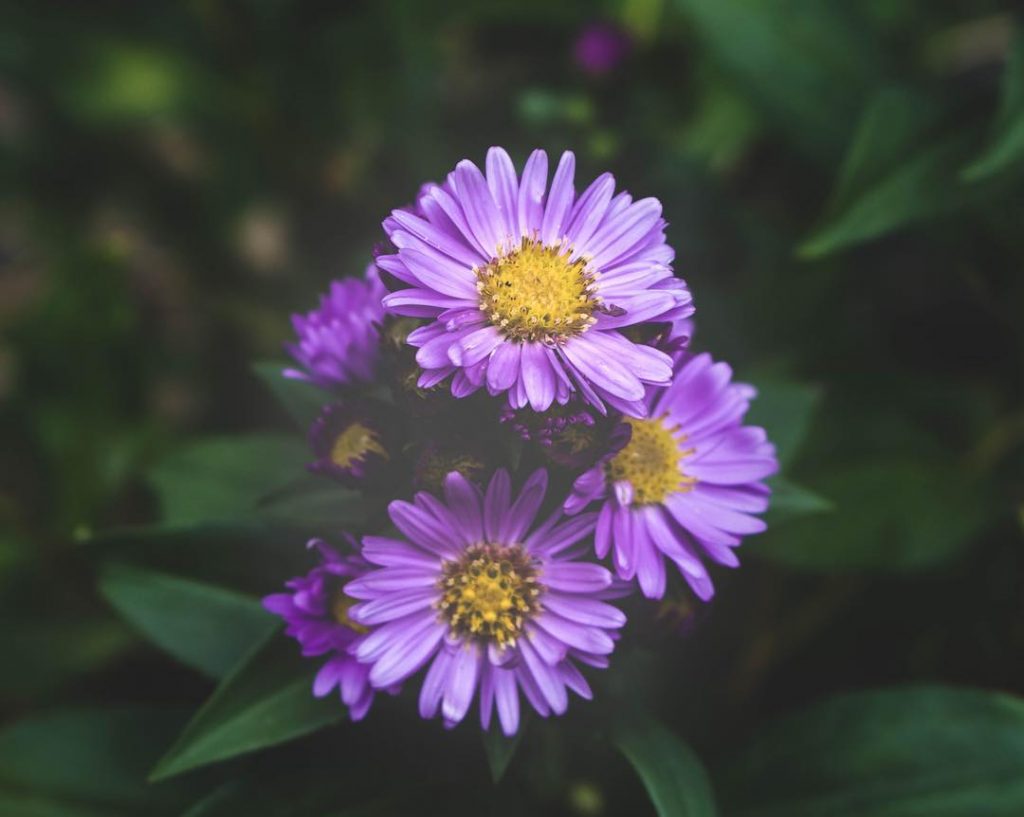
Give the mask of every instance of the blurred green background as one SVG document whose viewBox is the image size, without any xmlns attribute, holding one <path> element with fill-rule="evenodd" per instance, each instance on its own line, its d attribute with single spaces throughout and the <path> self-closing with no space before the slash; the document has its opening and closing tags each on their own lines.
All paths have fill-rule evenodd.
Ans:
<svg viewBox="0 0 1024 817">
<path fill-rule="evenodd" d="M 643 689 L 661 721 L 696 748 L 709 767 L 722 814 L 780 815 L 1022 814 L 1024 793 L 996 786 L 1024 770 L 1024 720 L 1014 699 L 962 698 L 948 686 L 1022 694 L 1024 679 L 1024 29 L 1011 4 L 985 0 L 728 0 L 287 2 L 283 0 L 0 4 L 0 719 L 0 805 L 4 814 L 356 814 L 336 767 L 347 767 L 370 802 L 401 780 L 422 779 L 448 813 L 654 814 L 625 762 L 586 735 L 603 734 L 590 720 L 530 730 L 505 782 L 495 789 L 471 728 L 451 737 L 415 723 L 399 705 L 365 728 L 208 770 L 156 795 L 140 781 L 212 684 L 146 642 L 122 592 L 133 578 L 108 572 L 107 555 L 131 556 L 140 527 L 162 542 L 161 570 L 227 586 L 242 609 L 291 573 L 296 560 L 243 527 L 191 539 L 160 516 L 160 464 L 197 436 L 288 430 L 288 420 L 250 364 L 281 357 L 290 312 L 308 310 L 331 278 L 362 273 L 387 213 L 467 156 L 481 164 L 488 145 L 504 145 L 520 163 L 533 147 L 576 150 L 581 182 L 609 168 L 628 191 L 662 199 L 679 271 L 697 304 L 696 346 L 729 361 L 764 393 L 755 413 L 781 446 L 785 466 L 769 533 L 745 544 L 741 571 L 719 574 L 717 601 L 700 611 L 686 597 L 636 622 L 599 708 Z M 884 701 L 843 717 L 911 748 L 932 780 L 961 771 L 1003 797 L 904 811 L 883 787 L 875 800 L 828 801 L 841 782 L 912 777 L 913 761 L 824 746 L 825 728 L 793 745 L 747 743 L 765 721 L 840 692 L 910 684 L 921 693 L 906 704 Z M 596 23 L 629 45 L 601 71 L 581 57 L 579 39 Z M 299 767 L 316 782 L 287 781 L 274 790 L 293 810 L 246 798 L 248 780 Z M 809 769 L 787 790 L 785 757 L 821 755 L 861 774 Z M 885 733 L 908 710 L 952 732 Z M 216 678 L 239 656 L 214 652 L 191 662 Z M 411 745 L 428 747 L 433 760 L 380 768 Z M 969 768 L 939 751 L 948 743 L 998 766 Z M 301 805 L 290 788 L 323 791 L 328 805 Z"/>
</svg>

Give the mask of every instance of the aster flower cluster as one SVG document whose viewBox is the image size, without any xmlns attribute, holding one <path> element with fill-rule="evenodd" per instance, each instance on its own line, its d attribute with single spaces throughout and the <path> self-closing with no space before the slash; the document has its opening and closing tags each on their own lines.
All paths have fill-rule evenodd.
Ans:
<svg viewBox="0 0 1024 817">
<path fill-rule="evenodd" d="M 321 386 L 325 405 L 310 430 L 311 472 L 363 493 L 368 506 L 386 503 L 386 514 L 360 532 L 323 531 L 312 570 L 264 600 L 305 654 L 321 662 L 311 693 L 322 697 L 336 690 L 354 720 L 366 715 L 376 692 L 417 688 L 419 715 L 455 726 L 476 706 L 483 729 L 496 722 L 507 736 L 519 730 L 523 704 L 543 717 L 565 713 L 571 693 L 590 699 L 589 673 L 610 666 L 632 595 L 652 600 L 689 593 L 706 602 L 714 593 L 712 565 L 735 567 L 742 538 L 762 531 L 770 494 L 764 480 L 777 470 L 775 453 L 763 430 L 743 423 L 755 389 L 733 381 L 730 366 L 689 349 L 694 309 L 689 288 L 673 271 L 661 205 L 653 198 L 634 200 L 606 172 L 577 193 L 574 155 L 564 152 L 550 177 L 547 153 L 534 150 L 519 173 L 505 150 L 491 148 L 483 170 L 464 160 L 441 183 L 424 185 L 413 204 L 395 210 L 383 222 L 387 243 L 363 277 L 335 283 L 314 312 L 293 319 L 297 340 L 287 347 L 297 366 L 283 373 Z"/>
</svg>

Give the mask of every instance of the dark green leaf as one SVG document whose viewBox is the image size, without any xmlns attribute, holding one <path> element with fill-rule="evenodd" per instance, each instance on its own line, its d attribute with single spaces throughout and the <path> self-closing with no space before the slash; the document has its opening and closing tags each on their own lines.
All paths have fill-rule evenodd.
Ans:
<svg viewBox="0 0 1024 817">
<path fill-rule="evenodd" d="M 260 517 L 270 522 L 322 534 L 329 533 L 361 525 L 375 509 L 375 505 L 360 492 L 347 489 L 330 479 L 321 476 L 303 475 L 294 480 L 284 489 L 261 499 L 258 510 Z"/>
<path fill-rule="evenodd" d="M 835 504 L 834 512 L 806 516 L 757 538 L 757 553 L 795 567 L 825 570 L 867 568 L 902 571 L 931 565 L 950 559 L 976 534 L 989 516 L 989 504 L 983 491 L 964 477 L 962 470 L 946 462 L 879 460 L 840 469 L 815 479 L 814 487 Z"/>
<path fill-rule="evenodd" d="M 864 35 L 841 4 L 825 4 L 808 0 L 788 0 L 783 4 L 761 0 L 675 0 L 675 8 L 691 23 L 716 62 L 742 86 L 778 128 L 788 133 L 794 141 L 820 157 L 838 153 L 881 62 L 870 38 Z"/>
<path fill-rule="evenodd" d="M 298 438 L 266 434 L 211 439 L 193 443 L 168 457 L 151 472 L 150 478 L 158 493 L 165 522 L 178 525 L 215 521 L 251 521 L 258 500 L 284 485 L 302 470 L 309 457 L 305 447 Z"/>
<path fill-rule="evenodd" d="M 163 573 L 120 564 L 111 564 L 102 571 L 99 585 L 100 591 L 121 614 L 155 644 L 183 662 L 215 678 L 222 677 L 258 644 L 264 641 L 275 625 L 275 618 L 263 610 L 257 599 L 223 588 Z"/>
<path fill-rule="evenodd" d="M 301 657 L 295 642 L 276 636 L 261 646 L 222 682 L 153 771 L 151 779 L 164 779 L 194 768 L 284 742 L 340 721 L 346 712 L 336 696 L 316 700 L 312 694 L 312 682 L 318 663 Z"/>
<path fill-rule="evenodd" d="M 307 431 L 323 406 L 331 400 L 330 394 L 307 381 L 283 377 L 282 372 L 288 365 L 284 363 L 267 361 L 253 364 L 252 369 L 258 378 L 263 381 L 303 432 Z"/>
<path fill-rule="evenodd" d="M 165 786 L 148 786 L 145 781 L 146 771 L 182 723 L 182 713 L 173 710 L 120 707 L 114 709 L 64 709 L 29 717 L 7 726 L 0 734 L 0 807 L 3 814 L 18 815 L 144 815 L 173 813 L 181 797 Z"/>
<path fill-rule="evenodd" d="M 498 783 L 503 777 L 522 739 L 525 724 L 521 724 L 519 729 L 513 737 L 509 738 L 504 735 L 496 724 L 492 724 L 492 728 L 481 734 L 493 782 Z"/>
<path fill-rule="evenodd" d="M 1019 34 L 1011 51 L 1006 66 L 999 112 L 997 116 L 994 135 L 984 153 L 964 169 L 962 175 L 966 181 L 977 181 L 991 176 L 1024 160 L 1024 34 Z"/>
<path fill-rule="evenodd" d="M 764 427 L 775 446 L 781 465 L 786 466 L 794 459 L 805 436 L 821 398 L 821 390 L 814 386 L 776 379 L 759 377 L 754 379 L 758 394 L 752 403 L 745 422 Z"/>
<path fill-rule="evenodd" d="M 670 731 L 644 716 L 636 716 L 618 727 L 613 740 L 639 774 L 652 801 L 659 817 L 714 817 L 717 813 L 713 792 L 703 765 L 693 751 Z"/>
<path fill-rule="evenodd" d="M 1005 694 L 931 686 L 906 689 L 856 693 L 829 699 L 775 724 L 756 737 L 722 778 L 720 790 L 729 798 L 727 813 L 736 817 L 980 817 L 1016 817 L 1024 812 L 1024 702 Z"/>
<path fill-rule="evenodd" d="M 776 476 L 769 481 L 772 490 L 771 503 L 766 519 L 770 527 L 802 516 L 830 511 L 834 509 L 834 503 L 782 477 Z"/>
</svg>

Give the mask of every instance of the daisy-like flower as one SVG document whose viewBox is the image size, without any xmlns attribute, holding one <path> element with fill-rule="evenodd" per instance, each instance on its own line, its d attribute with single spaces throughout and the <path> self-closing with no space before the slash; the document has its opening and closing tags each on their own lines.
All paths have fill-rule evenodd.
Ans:
<svg viewBox="0 0 1024 817">
<path fill-rule="evenodd" d="M 346 592 L 361 601 L 349 611 L 353 619 L 372 630 L 356 649 L 356 657 L 370 665 L 369 681 L 377 688 L 398 684 L 429 664 L 419 696 L 420 715 L 433 718 L 439 710 L 446 725 L 453 726 L 464 718 L 478 692 L 481 726 L 488 729 L 495 709 L 505 735 L 516 733 L 520 718 L 520 692 L 540 715 L 561 714 L 567 709 L 569 689 L 588 700 L 592 693 L 576 663 L 605 667 L 625 615 L 601 599 L 614 582 L 611 573 L 602 566 L 577 560 L 582 548 L 575 546 L 593 530 L 596 513 L 565 519 L 559 510 L 538 525 L 534 522 L 547 488 L 547 473 L 542 468 L 531 475 L 513 501 L 508 472 L 497 470 L 484 493 L 456 472 L 447 476 L 443 501 L 421 491 L 412 502 L 396 501 L 390 504 L 390 518 L 406 539 L 366 536 L 363 541 L 363 556 L 380 567 L 347 585 Z"/>
<path fill-rule="evenodd" d="M 460 162 L 443 185 L 426 186 L 413 209 L 396 209 L 383 225 L 397 253 L 377 257 L 378 265 L 408 286 L 385 297 L 385 307 L 395 314 L 434 319 L 408 336 L 408 343 L 418 348 L 416 359 L 421 368 L 420 387 L 430 387 L 451 376 L 451 392 L 461 398 L 485 386 L 492 395 L 506 393 L 509 406 L 544 411 L 555 401 L 565 404 L 574 392 L 603 412 L 606 404 L 638 416 L 644 413 L 644 384 L 668 385 L 672 360 L 663 352 L 627 339 L 620 330 L 646 322 L 673 322 L 692 313 L 691 296 L 684 283 L 672 274 L 673 250 L 666 244 L 660 203 L 651 197 L 634 202 L 626 192 L 616 193 L 612 174 L 602 174 L 577 197 L 574 186 L 575 158 L 564 152 L 549 187 L 547 153 L 534 150 L 519 177 L 506 151 L 493 147 L 487 155 L 486 176 L 470 160 Z"/>
<path fill-rule="evenodd" d="M 602 559 L 613 549 L 613 563 L 620 579 L 637 580 L 645 597 L 662 598 L 666 585 L 665 557 L 675 563 L 695 593 L 705 601 L 713 595 L 713 586 L 701 556 L 730 567 L 739 565 L 733 549 L 740 544 L 742 536 L 763 531 L 766 523 L 754 515 L 767 509 L 770 491 L 763 481 L 778 469 L 775 451 L 762 428 L 741 424 L 755 391 L 751 386 L 731 382 L 731 369 L 726 363 L 713 363 L 708 353 L 682 359 L 671 387 L 649 392 L 646 417 L 625 417 L 632 428 L 631 440 L 621 451 L 580 475 L 564 508 L 574 514 L 597 500 L 602 502 L 595 533 L 595 552 Z"/>
<path fill-rule="evenodd" d="M 320 563 L 304 576 L 294 578 L 286 583 L 289 592 L 269 595 L 263 599 L 263 607 L 286 621 L 285 633 L 300 644 L 302 655 L 308 657 L 329 656 L 314 679 L 313 694 L 317 697 L 324 697 L 337 687 L 342 701 L 348 708 L 353 722 L 362 719 L 372 704 L 375 689 L 368 682 L 369 668 L 357 661 L 352 654 L 368 630 L 350 617 L 349 612 L 354 600 L 345 594 L 344 587 L 353 579 L 366 573 L 371 567 L 359 557 L 343 557 L 322 540 L 312 540 L 308 546 L 318 551 Z"/>
<path fill-rule="evenodd" d="M 379 327 L 384 315 L 382 300 L 386 292 L 372 263 L 366 270 L 363 279 L 351 278 L 333 282 L 328 293 L 322 296 L 319 307 L 305 315 L 292 315 L 292 322 L 298 341 L 286 345 L 286 349 L 301 368 L 284 370 L 285 377 L 305 380 L 325 388 L 369 381 L 375 376 L 379 354 Z"/>
<path fill-rule="evenodd" d="M 309 438 L 316 460 L 308 466 L 310 471 L 328 476 L 350 487 L 360 487 L 382 475 L 396 450 L 396 430 L 397 420 L 387 406 L 368 402 L 336 402 L 325 406 L 311 426 Z"/>
</svg>

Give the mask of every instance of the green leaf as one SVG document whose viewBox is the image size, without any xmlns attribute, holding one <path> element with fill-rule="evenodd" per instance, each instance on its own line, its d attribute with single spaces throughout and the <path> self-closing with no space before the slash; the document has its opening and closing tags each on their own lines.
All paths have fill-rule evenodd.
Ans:
<svg viewBox="0 0 1024 817">
<path fill-rule="evenodd" d="M 316 418 L 323 406 L 331 400 L 330 394 L 310 383 L 302 380 L 284 377 L 282 372 L 288 365 L 281 362 L 264 361 L 253 364 L 252 371 L 269 389 L 304 433 Z"/>
<path fill-rule="evenodd" d="M 828 157 L 838 152 L 882 63 L 872 40 L 864 34 L 844 6 L 805 0 L 675 0 L 674 7 L 693 26 L 719 68 L 733 77 L 778 129 L 785 131 L 798 144 L 820 157 Z"/>
<path fill-rule="evenodd" d="M 764 427 L 775 446 L 781 465 L 786 466 L 793 460 L 808 431 L 812 419 L 821 401 L 821 391 L 818 387 L 766 377 L 753 379 L 758 392 L 746 417 L 747 423 Z"/>
<path fill-rule="evenodd" d="M 344 708 L 334 695 L 321 700 L 313 697 L 312 684 L 318 664 L 301 657 L 294 642 L 275 636 L 261 646 L 224 680 L 187 726 L 178 739 L 152 772 L 151 779 L 161 780 L 194 768 L 284 742 L 340 721 L 345 715 Z"/>
<path fill-rule="evenodd" d="M 770 528 L 781 523 L 808 515 L 826 512 L 834 510 L 834 504 L 829 500 L 780 476 L 776 476 L 768 481 L 772 490 L 771 501 L 766 520 Z"/>
<path fill-rule="evenodd" d="M 717 811 L 710 782 L 703 766 L 694 752 L 670 731 L 645 716 L 635 716 L 615 730 L 614 742 L 639 774 L 659 817 L 714 817 Z"/>
<path fill-rule="evenodd" d="M 96 815 L 148 815 L 173 813 L 181 798 L 179 793 L 164 786 L 148 786 L 145 781 L 146 771 L 183 721 L 182 713 L 173 710 L 136 707 L 119 707 L 110 709 L 62 709 L 32 716 L 6 726 L 0 734 L 0 813 L 15 815 L 61 815 L 65 817 L 80 817 Z"/>
<path fill-rule="evenodd" d="M 275 618 L 262 609 L 259 600 L 227 589 L 163 573 L 120 564 L 111 564 L 103 569 L 99 583 L 100 592 L 122 615 L 151 641 L 184 663 L 212 677 L 221 678 L 259 643 L 263 643 L 275 625 Z"/>
<path fill-rule="evenodd" d="M 999 693 L 940 687 L 913 687 L 902 689 L 856 693 L 832 698 L 775 723 L 756 737 L 721 779 L 720 791 L 729 796 L 726 812 L 732 817 L 990 817 L 1016 817 L 1024 812 L 1024 701 Z"/>
<path fill-rule="evenodd" d="M 948 462 L 894 459 L 869 461 L 827 473 L 815 479 L 815 488 L 835 504 L 834 512 L 809 515 L 757 537 L 757 554 L 794 567 L 817 570 L 876 568 L 889 571 L 917 569 L 946 561 L 958 553 L 988 520 L 990 507 L 986 492 L 966 478 L 961 470 Z"/>
<path fill-rule="evenodd" d="M 304 445 L 298 439 L 287 436 L 264 434 L 210 439 L 193 443 L 170 455 L 151 472 L 150 478 L 159 496 L 164 523 L 180 525 L 216 521 L 232 521 L 251 522 L 257 503 L 261 498 L 286 484 L 303 468 L 309 457 Z"/>
<path fill-rule="evenodd" d="M 1011 50 L 1006 66 L 999 112 L 996 117 L 995 132 L 986 150 L 962 171 L 962 178 L 967 181 L 978 181 L 992 176 L 1024 160 L 1024 34 L 1019 34 Z"/>
<path fill-rule="evenodd" d="M 360 492 L 348 489 L 325 477 L 303 474 L 295 479 L 285 488 L 261 500 L 258 509 L 261 518 L 270 522 L 302 529 L 314 533 L 331 532 L 362 524 L 379 507 Z"/>
<path fill-rule="evenodd" d="M 939 113 L 934 106 L 902 91 L 888 89 L 879 93 L 867 107 L 853 138 L 824 222 L 797 250 L 802 258 L 818 258 L 883 235 L 917 222 L 958 209 L 971 201 L 976 194 L 960 185 L 956 172 L 975 140 L 975 132 L 958 130 L 932 137 Z"/>
<path fill-rule="evenodd" d="M 492 724 L 491 728 L 487 731 L 482 733 L 482 739 L 493 782 L 498 783 L 503 778 L 522 739 L 525 724 L 521 724 L 515 735 L 510 738 L 505 736 L 496 724 Z"/>
</svg>

